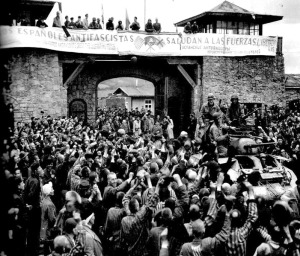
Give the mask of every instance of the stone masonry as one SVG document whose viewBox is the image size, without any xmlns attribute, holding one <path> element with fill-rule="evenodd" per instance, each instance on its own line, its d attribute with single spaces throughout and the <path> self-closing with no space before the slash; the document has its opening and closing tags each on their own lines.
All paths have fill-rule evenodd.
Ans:
<svg viewBox="0 0 300 256">
<path fill-rule="evenodd" d="M 56 117 L 67 115 L 67 90 L 62 85 L 62 68 L 58 60 L 58 53 L 44 50 L 17 49 L 13 51 L 10 61 L 10 66 L 12 81 L 10 88 L 11 92 L 8 100 L 14 105 L 15 115 L 15 121 L 29 121 L 32 116 L 37 117 L 41 117 L 41 111 L 44 111 L 44 115 L 50 115 Z"/>
<path fill-rule="evenodd" d="M 139 57 L 137 64 L 126 62 L 88 62 L 82 71 L 68 87 L 64 89 L 63 82 L 64 63 L 57 52 L 40 49 L 11 49 L 10 68 L 12 83 L 8 95 L 9 101 L 13 103 L 15 111 L 15 121 L 28 121 L 32 116 L 39 117 L 42 110 L 47 115 L 56 117 L 68 115 L 69 104 L 74 100 L 84 100 L 87 105 L 87 121 L 92 124 L 95 120 L 97 107 L 97 86 L 101 81 L 118 77 L 135 77 L 145 79 L 152 82 L 156 88 L 156 108 L 162 111 L 168 104 L 168 111 L 173 114 L 173 119 L 177 121 L 178 127 L 184 126 L 185 120 L 191 111 L 197 112 L 202 104 L 206 101 L 207 95 L 210 91 L 215 94 L 217 103 L 220 99 L 229 104 L 230 96 L 235 93 L 239 96 L 241 102 L 285 106 L 287 99 L 284 84 L 284 59 L 281 54 L 274 57 L 259 56 L 247 57 L 208 57 L 198 58 L 199 66 L 195 65 L 190 67 L 184 66 L 197 85 L 193 89 L 183 77 L 174 65 L 168 65 L 166 60 L 162 58 L 156 58 L 150 59 Z"/>
<path fill-rule="evenodd" d="M 284 84 L 285 73 L 284 72 L 284 58 L 279 55 L 273 57 L 262 56 L 248 57 L 203 57 L 203 76 L 202 80 L 203 90 L 203 98 L 205 103 L 209 92 L 214 93 L 217 103 L 220 99 L 224 102 L 228 104 L 230 103 L 230 98 L 232 94 L 237 94 L 241 102 L 250 103 L 261 103 L 269 105 L 275 105 L 284 106 L 286 102 L 284 96 L 285 91 Z"/>
</svg>

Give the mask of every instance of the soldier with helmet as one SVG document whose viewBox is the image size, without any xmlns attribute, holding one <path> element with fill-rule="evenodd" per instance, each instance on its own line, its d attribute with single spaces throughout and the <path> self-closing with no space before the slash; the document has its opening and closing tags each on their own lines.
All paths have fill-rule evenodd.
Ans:
<svg viewBox="0 0 300 256">
<path fill-rule="evenodd" d="M 219 112 L 215 112 L 213 115 L 213 123 L 209 128 L 207 132 L 208 132 L 209 140 L 207 140 L 208 143 L 212 143 L 217 147 L 217 151 L 219 155 L 219 156 L 223 157 L 227 156 L 227 151 L 229 144 L 229 137 L 228 130 L 230 129 L 234 130 L 235 128 L 222 123 L 223 117 L 224 114 L 220 111 Z"/>
<path fill-rule="evenodd" d="M 201 110 L 200 108 L 199 119 L 199 123 L 200 127 L 205 127 L 205 120 L 212 120 L 213 114 L 216 112 L 220 112 L 220 109 L 218 105 L 214 103 L 215 98 L 213 94 L 211 93 L 209 93 L 207 98 L 208 100 L 208 102 L 202 105 Z"/>
<path fill-rule="evenodd" d="M 227 110 L 227 113 L 226 113 L 228 120 L 229 118 L 230 123 L 234 125 L 235 126 L 240 126 L 241 124 L 241 117 L 243 117 L 244 113 L 239 103 L 238 95 L 234 94 L 231 96 L 231 104 Z"/>
<path fill-rule="evenodd" d="M 212 122 L 213 118 L 212 117 L 215 112 L 219 112 L 220 110 L 219 106 L 216 104 L 214 102 L 215 97 L 214 96 L 212 93 L 209 93 L 208 96 L 208 102 L 203 104 L 200 110 L 199 115 L 198 123 L 196 128 L 195 137 L 196 138 L 202 139 L 203 135 L 205 134 L 209 127 Z"/>
</svg>

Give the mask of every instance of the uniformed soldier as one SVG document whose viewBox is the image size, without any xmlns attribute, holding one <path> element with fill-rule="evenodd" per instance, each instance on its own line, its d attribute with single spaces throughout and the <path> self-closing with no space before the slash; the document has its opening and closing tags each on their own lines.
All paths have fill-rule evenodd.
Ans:
<svg viewBox="0 0 300 256">
<path fill-rule="evenodd" d="M 227 110 L 227 114 L 226 112 L 227 117 L 232 125 L 236 126 L 240 126 L 242 123 L 242 119 L 240 118 L 244 116 L 244 113 L 239 103 L 238 95 L 234 94 L 231 96 L 231 104 Z"/>
<path fill-rule="evenodd" d="M 200 108 L 199 119 L 199 123 L 200 127 L 205 127 L 205 121 L 206 119 L 210 120 L 214 119 L 212 117 L 215 112 L 220 112 L 220 109 L 218 105 L 214 103 L 215 98 L 213 94 L 211 93 L 209 93 L 207 98 L 208 100 L 208 102 L 202 105 L 201 110 Z"/>
<path fill-rule="evenodd" d="M 220 156 L 225 157 L 223 156 L 227 156 L 227 151 L 229 144 L 229 135 L 227 132 L 229 128 L 230 127 L 222 125 L 223 113 L 221 112 L 217 112 L 213 114 L 213 119 L 214 121 L 209 130 L 209 136 L 211 143 L 215 144 L 216 147 L 217 145 L 217 151 L 219 155 Z"/>
</svg>

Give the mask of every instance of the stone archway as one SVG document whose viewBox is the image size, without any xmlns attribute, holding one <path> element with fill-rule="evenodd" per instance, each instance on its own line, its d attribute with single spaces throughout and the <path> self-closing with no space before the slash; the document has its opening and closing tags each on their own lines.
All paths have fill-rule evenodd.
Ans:
<svg viewBox="0 0 300 256">
<path fill-rule="evenodd" d="M 98 101 L 97 96 L 98 84 L 106 80 L 121 77 L 127 77 L 138 78 L 149 81 L 154 85 L 155 91 L 155 112 L 166 113 L 168 112 L 168 98 L 173 97 L 177 97 L 178 101 L 176 102 L 178 109 L 175 114 L 178 119 L 178 123 L 174 124 L 180 129 L 183 127 L 184 121 L 184 117 L 188 115 L 194 109 L 194 103 L 193 99 L 195 90 L 189 83 L 186 78 L 187 74 L 183 75 L 176 65 L 170 65 L 166 59 L 158 58 L 141 58 L 135 63 L 128 61 L 117 60 L 113 61 L 99 61 L 89 62 L 82 66 L 79 74 L 68 86 L 68 103 L 77 98 L 80 98 L 87 102 L 87 121 L 92 124 L 96 118 Z"/>
</svg>

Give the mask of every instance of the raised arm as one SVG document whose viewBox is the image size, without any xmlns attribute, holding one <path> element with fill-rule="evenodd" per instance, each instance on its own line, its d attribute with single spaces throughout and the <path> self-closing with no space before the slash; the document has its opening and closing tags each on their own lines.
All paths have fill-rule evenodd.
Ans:
<svg viewBox="0 0 300 256">
<path fill-rule="evenodd" d="M 180 218 L 182 217 L 189 202 L 189 199 L 186 187 L 182 182 L 181 178 L 180 178 L 179 174 L 174 174 L 173 177 L 175 181 L 176 181 L 178 186 L 176 195 L 177 197 L 176 205 L 173 213 L 173 217 L 176 218 Z"/>
<path fill-rule="evenodd" d="M 257 203 L 256 205 L 255 199 L 253 187 L 248 181 L 245 181 L 243 182 L 248 191 L 248 216 L 245 223 L 240 229 L 241 235 L 247 238 L 251 231 L 253 227 L 253 225 L 256 221 L 258 218 Z"/>
</svg>

